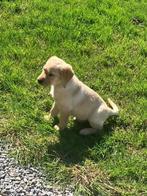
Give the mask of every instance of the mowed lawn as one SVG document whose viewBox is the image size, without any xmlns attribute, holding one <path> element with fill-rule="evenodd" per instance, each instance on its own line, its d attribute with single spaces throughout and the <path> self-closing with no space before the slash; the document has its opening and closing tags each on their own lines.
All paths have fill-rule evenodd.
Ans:
<svg viewBox="0 0 147 196">
<path fill-rule="evenodd" d="M 50 0 L 6 1 L 4 0 L 0 2 L 0 66 L 1 94 L 0 99 L 1 109 L 1 120 L 0 137 L 13 143 L 16 150 L 11 153 L 23 164 L 27 164 L 40 165 L 44 170 L 51 184 L 64 187 L 71 185 L 74 189 L 75 195 L 147 195 L 147 134 L 146 130 L 147 122 L 147 116 L 145 111 L 145 107 L 147 94 L 147 88 L 145 88 L 147 75 L 147 44 L 146 39 L 147 33 L 146 29 L 147 19 L 147 4 L 145 0 L 133 0 L 129 1 L 119 0 Z M 86 124 L 75 123 L 70 119 L 67 130 L 61 132 L 53 130 L 54 121 L 46 122 L 43 117 L 49 110 L 53 102 L 49 95 L 49 88 L 44 88 L 38 85 L 36 81 L 37 76 L 40 74 L 42 67 L 47 60 L 51 55 L 56 55 L 72 65 L 77 76 L 85 83 L 96 91 L 106 100 L 110 98 L 119 106 L 120 112 L 119 117 L 111 117 L 105 124 L 104 130 L 105 134 L 101 139 L 98 135 L 84 136 L 79 135 L 79 130 Z"/>
</svg>

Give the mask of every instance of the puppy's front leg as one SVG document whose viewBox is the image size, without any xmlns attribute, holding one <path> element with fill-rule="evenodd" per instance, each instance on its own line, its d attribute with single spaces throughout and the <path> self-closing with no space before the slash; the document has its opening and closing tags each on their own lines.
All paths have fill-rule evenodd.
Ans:
<svg viewBox="0 0 147 196">
<path fill-rule="evenodd" d="M 56 102 L 54 102 L 52 107 L 50 111 L 51 116 L 53 117 L 57 116 L 59 112 Z"/>
<path fill-rule="evenodd" d="M 69 115 L 70 114 L 66 113 L 61 112 L 60 115 L 59 124 L 54 126 L 55 129 L 57 130 L 61 130 L 65 128 L 66 128 L 67 123 Z"/>
<path fill-rule="evenodd" d="M 49 115 L 45 115 L 44 117 L 46 121 L 47 119 L 49 121 L 52 115 L 52 117 L 53 117 L 57 116 L 59 112 L 56 102 L 54 102 L 51 109 L 49 113 Z"/>
</svg>

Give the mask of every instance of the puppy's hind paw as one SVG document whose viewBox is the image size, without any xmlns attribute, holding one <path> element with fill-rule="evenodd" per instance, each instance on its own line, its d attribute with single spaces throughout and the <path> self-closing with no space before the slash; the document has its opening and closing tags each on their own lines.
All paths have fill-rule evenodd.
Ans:
<svg viewBox="0 0 147 196">
<path fill-rule="evenodd" d="M 55 125 L 54 128 L 55 130 L 59 131 L 60 129 L 58 125 Z"/>
<path fill-rule="evenodd" d="M 82 135 L 86 135 L 93 134 L 97 132 L 97 130 L 93 128 L 86 128 L 81 130 L 80 131 L 81 136 Z"/>
</svg>

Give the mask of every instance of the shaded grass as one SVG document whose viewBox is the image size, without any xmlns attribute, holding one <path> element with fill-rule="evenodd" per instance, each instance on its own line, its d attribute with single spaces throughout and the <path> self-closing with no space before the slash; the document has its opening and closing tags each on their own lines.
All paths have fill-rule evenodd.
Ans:
<svg viewBox="0 0 147 196">
<path fill-rule="evenodd" d="M 146 10 L 147 6 L 145 1 L 107 1 L 86 0 L 42 1 L 38 0 L 36 1 L 2 1 L 0 4 L 0 37 L 1 41 L 0 48 L 0 58 L 1 64 L 0 68 L 1 90 L 1 125 L 0 133 L 3 138 L 7 139 L 13 143 L 17 150 L 13 153 L 22 164 L 30 164 L 40 165 L 46 172 L 51 183 L 66 186 L 71 183 L 75 188 L 75 195 L 116 195 L 142 195 L 146 193 L 146 159 L 147 154 L 146 150 L 147 136 L 145 131 L 147 123 L 146 120 L 146 67 L 147 63 L 146 24 L 147 20 L 146 15 Z M 83 137 L 78 134 L 81 127 L 86 125 L 74 123 L 71 119 L 68 125 L 68 129 L 61 133 L 57 132 L 53 129 L 54 122 L 47 123 L 43 119 L 44 114 L 48 111 L 53 101 L 48 97 L 49 89 L 44 89 L 36 83 L 36 79 L 40 72 L 44 63 L 50 55 L 57 55 L 73 65 L 74 70 L 79 78 L 105 98 L 111 97 L 120 107 L 120 116 L 117 118 L 112 118 L 107 121 L 105 125 L 105 135 L 101 138 L 98 136 Z"/>
</svg>

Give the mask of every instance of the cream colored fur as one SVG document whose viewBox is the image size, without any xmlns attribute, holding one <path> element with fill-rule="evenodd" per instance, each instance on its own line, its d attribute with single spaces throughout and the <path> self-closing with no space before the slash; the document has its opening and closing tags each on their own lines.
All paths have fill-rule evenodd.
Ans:
<svg viewBox="0 0 147 196">
<path fill-rule="evenodd" d="M 63 129 L 67 126 L 68 117 L 71 115 L 77 119 L 81 121 L 88 121 L 91 126 L 90 128 L 81 129 L 80 134 L 86 135 L 90 134 L 95 133 L 103 128 L 104 123 L 109 116 L 116 115 L 118 114 L 118 108 L 109 98 L 108 101 L 111 107 L 109 107 L 101 97 L 93 90 L 80 81 L 74 73 L 71 66 L 61 59 L 54 56 L 49 59 L 45 65 L 41 74 L 38 78 L 39 83 L 46 85 L 51 84 L 51 89 L 50 94 L 54 99 L 54 103 L 47 118 L 49 119 L 51 115 L 52 117 L 59 115 L 59 125 L 54 126 L 57 129 Z"/>
</svg>

